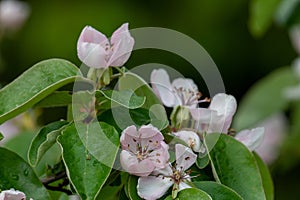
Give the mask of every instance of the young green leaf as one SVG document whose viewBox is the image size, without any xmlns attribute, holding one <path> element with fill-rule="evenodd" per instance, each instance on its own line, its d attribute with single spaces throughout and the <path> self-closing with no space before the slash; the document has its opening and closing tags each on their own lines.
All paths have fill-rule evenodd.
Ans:
<svg viewBox="0 0 300 200">
<path fill-rule="evenodd" d="M 219 183 L 210 181 L 203 181 L 199 182 L 193 182 L 193 185 L 209 194 L 212 198 L 212 199 L 221 200 L 243 200 L 243 198 L 238 195 L 235 191 L 228 187 Z"/>
<path fill-rule="evenodd" d="M 99 148 L 101 152 L 102 156 L 112 157 L 113 159 L 108 159 L 112 162 L 108 165 L 105 165 L 109 163 L 102 163 L 95 158 L 89 151 L 86 147 L 83 142 L 87 142 L 81 140 L 78 134 L 78 129 L 74 123 L 64 130 L 62 135 L 58 137 L 58 141 L 61 147 L 63 154 L 63 160 L 67 169 L 67 174 L 71 182 L 79 196 L 83 199 L 95 199 L 101 189 L 109 176 L 111 169 L 112 164 L 113 164 L 116 152 L 114 153 L 106 150 L 107 146 L 101 146 L 101 138 L 96 139 L 93 137 L 94 142 Z M 91 130 L 90 128 L 85 130 Z"/>
<path fill-rule="evenodd" d="M 114 90 L 98 90 L 97 92 L 101 93 L 106 99 L 110 100 L 110 101 L 127 108 L 129 109 L 133 109 L 140 108 L 145 102 L 146 98 L 135 95 L 135 93 L 131 90 L 124 90 L 120 91 Z"/>
<path fill-rule="evenodd" d="M 33 139 L 29 148 L 28 153 L 28 159 L 29 163 L 33 166 L 36 166 L 42 157 L 52 145 L 56 143 L 56 140 L 68 123 L 67 121 L 58 121 L 49 124 L 42 128 L 38 133 Z"/>
<path fill-rule="evenodd" d="M 209 157 L 207 153 L 205 156 L 201 157 L 199 155 L 197 156 L 196 165 L 199 169 L 204 169 L 209 163 Z"/>
<path fill-rule="evenodd" d="M 37 199 L 46 199 L 44 200 L 50 199 L 49 193 L 47 191 L 41 183 L 31 167 L 19 156 L 15 153 L 4 148 L 0 147 L 0 156 L 1 154 L 0 161 L 0 190 L 8 190 L 12 188 L 19 190 L 25 193 L 28 199 L 30 198 Z"/>
<path fill-rule="evenodd" d="M 219 139 L 210 152 L 211 161 L 213 165 L 218 176 L 219 181 L 223 184 L 231 188 L 237 192 L 240 196 L 246 200 L 250 200 L 257 199 L 264 200 L 266 199 L 263 187 L 263 184 L 259 169 L 256 163 L 256 161 L 252 153 L 248 149 L 248 148 L 238 141 L 232 137 L 224 134 L 220 134 Z M 206 135 L 208 137 L 214 137 L 215 133 Z"/>
<path fill-rule="evenodd" d="M 75 81 L 76 77 L 82 76 L 80 70 L 74 65 L 68 61 L 61 59 L 50 59 L 38 63 L 26 71 L 16 79 L 12 82 L 0 90 L 0 124 L 9 119 L 25 111 L 44 98 L 59 88 L 67 84 Z"/>
<path fill-rule="evenodd" d="M 212 200 L 212 197 L 205 192 L 199 189 L 195 188 L 187 188 L 189 189 L 185 189 L 179 192 L 177 197 L 176 200 Z M 167 200 L 172 200 L 172 199 L 171 195 L 164 199 Z"/>
<path fill-rule="evenodd" d="M 138 75 L 128 72 L 127 72 L 120 78 L 118 83 L 118 87 L 120 91 L 125 90 L 133 90 L 137 96 L 145 97 L 147 99 L 142 107 L 148 110 L 149 115 L 151 119 L 151 124 L 161 130 L 167 127 L 168 123 L 168 118 L 165 110 L 161 103 L 147 83 L 140 77 Z M 130 117 L 129 112 L 128 113 L 128 117 Z"/>
<path fill-rule="evenodd" d="M 108 167 L 112 167 L 116 157 L 119 147 L 120 141 L 119 134 L 114 127 L 110 125 L 103 122 L 93 122 L 88 124 L 77 122 L 73 125 L 77 128 L 75 130 L 82 142 L 85 147 L 89 152 L 92 155 L 100 162 Z"/>
<path fill-rule="evenodd" d="M 128 118 L 128 109 L 124 107 L 120 106 L 118 106 L 111 109 L 105 111 L 98 116 L 98 120 L 101 121 L 105 122 L 113 126 L 120 132 L 125 128 L 123 127 L 127 127 L 133 124 L 140 126 L 147 124 L 149 124 L 151 121 L 148 110 L 147 110 L 143 108 L 131 109 L 129 110 L 129 114 L 130 118 Z"/>
<path fill-rule="evenodd" d="M 257 163 L 258 167 L 259 168 L 263 183 L 263 185 L 266 197 L 266 200 L 273 200 L 274 198 L 274 187 L 271 175 L 267 166 L 266 165 L 258 155 L 255 152 L 253 153 Z"/>
<path fill-rule="evenodd" d="M 131 175 L 130 175 L 128 179 L 127 184 L 125 184 L 125 190 L 127 197 L 131 200 L 140 200 L 142 199 L 138 196 L 137 191 L 137 187 L 138 177 Z"/>
<path fill-rule="evenodd" d="M 119 199 L 120 193 L 121 193 L 122 187 L 118 186 L 106 186 L 102 188 L 99 194 L 96 199 L 97 200 L 114 200 Z"/>
<path fill-rule="evenodd" d="M 288 105 L 289 101 L 284 95 L 284 89 L 290 86 L 297 84 L 298 80 L 295 74 L 290 67 L 285 67 L 277 70 L 273 72 L 255 84 L 243 98 L 241 102 L 238 110 L 234 118 L 233 127 L 238 130 L 248 128 L 256 124 L 264 119 L 269 116 L 280 111 L 284 110 Z"/>
</svg>

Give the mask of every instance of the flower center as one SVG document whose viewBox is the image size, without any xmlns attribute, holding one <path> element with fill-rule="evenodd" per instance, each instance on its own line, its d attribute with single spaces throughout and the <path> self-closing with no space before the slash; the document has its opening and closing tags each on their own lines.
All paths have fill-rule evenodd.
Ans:
<svg viewBox="0 0 300 200">
<path fill-rule="evenodd" d="M 201 93 L 196 90 L 193 90 L 181 87 L 177 88 L 178 87 L 174 87 L 174 93 L 179 97 L 179 101 L 180 99 L 182 105 L 186 105 L 189 106 L 194 105 L 198 103 L 198 101 L 202 95 L 201 94 Z"/>
<path fill-rule="evenodd" d="M 189 138 L 188 141 L 189 146 L 192 148 L 196 145 L 196 140 L 192 138 Z"/>
<path fill-rule="evenodd" d="M 148 145 L 145 145 L 144 147 L 140 145 L 142 144 L 138 143 L 137 142 L 136 151 L 137 152 L 133 152 L 136 156 L 139 161 L 141 161 L 149 157 L 149 154 L 154 150 L 148 149 Z"/>
<path fill-rule="evenodd" d="M 177 170 L 173 173 L 173 174 L 172 178 L 176 184 L 179 184 L 183 177 L 182 174 L 183 176 L 182 172 L 181 172 Z"/>
</svg>

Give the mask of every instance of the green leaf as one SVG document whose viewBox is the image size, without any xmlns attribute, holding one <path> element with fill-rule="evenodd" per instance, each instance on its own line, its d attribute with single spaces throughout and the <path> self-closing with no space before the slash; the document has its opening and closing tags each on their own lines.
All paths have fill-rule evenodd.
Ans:
<svg viewBox="0 0 300 200">
<path fill-rule="evenodd" d="M 26 71 L 16 79 L 12 82 L 0 90 L 0 124 L 9 119 L 25 111 L 44 98 L 59 88 L 67 84 L 75 81 L 76 77 L 82 76 L 79 70 L 76 66 L 69 62 L 65 60 L 61 59 L 52 59 L 44 61 L 38 63 Z"/>
<path fill-rule="evenodd" d="M 261 175 L 255 159 L 252 153 L 248 149 L 248 148 L 238 141 L 232 137 L 224 134 L 220 134 L 219 139 L 210 152 L 211 161 L 214 167 L 219 179 L 221 183 L 233 189 L 242 197 L 246 200 L 250 200 L 257 199 L 262 200 L 266 199 L 264 191 L 263 186 Z M 212 136 L 213 137 L 218 134 L 213 133 L 207 135 L 208 138 Z"/>
<path fill-rule="evenodd" d="M 35 107 L 43 107 L 47 108 L 52 107 L 61 107 L 66 106 L 72 103 L 72 94 L 68 91 L 56 91 L 51 94 L 36 104 Z"/>
<path fill-rule="evenodd" d="M 67 169 L 67 173 L 70 180 L 76 191 L 81 198 L 89 200 L 91 199 L 95 199 L 97 195 L 108 178 L 111 171 L 111 167 L 114 161 L 116 153 L 112 154 L 108 154 L 111 153 L 109 149 L 105 149 L 106 145 L 101 146 L 102 144 L 101 138 L 94 138 L 94 144 L 99 147 L 101 152 L 102 156 L 106 156 L 112 158 L 109 166 L 100 162 L 91 154 L 83 143 L 78 134 L 80 131 L 74 124 L 69 126 L 64 130 L 62 135 L 58 137 L 58 141 L 61 147 L 63 154 L 63 160 Z M 93 129 L 87 128 L 85 130 L 91 130 Z M 93 144 L 89 144 L 89 146 Z"/>
<path fill-rule="evenodd" d="M 273 21 L 274 16 L 280 0 L 251 0 L 250 3 L 250 11 L 249 28 L 252 35 L 256 37 L 261 37 L 267 30 L 271 25 Z"/>
<path fill-rule="evenodd" d="M 128 181 L 126 185 L 125 186 L 125 190 L 127 197 L 131 200 L 140 200 L 142 199 L 138 196 L 137 192 L 137 188 L 138 178 L 139 177 L 130 175 L 128 179 Z"/>
<path fill-rule="evenodd" d="M 22 191 L 26 194 L 27 198 L 40 199 L 50 199 L 49 194 L 40 181 L 32 169 L 21 157 L 14 153 L 4 148 L 0 148 L 0 156 L 1 154 L 0 161 L 0 190 L 8 190 L 12 188 Z"/>
<path fill-rule="evenodd" d="M 122 187 L 118 186 L 106 186 L 102 188 L 99 194 L 96 199 L 99 200 L 104 200 L 102 199 L 109 200 L 114 200 L 119 199 L 120 194 L 122 189 Z"/>
<path fill-rule="evenodd" d="M 103 122 L 95 122 L 87 124 L 79 122 L 75 123 L 76 131 L 84 145 L 87 149 L 91 155 L 92 155 L 100 162 L 107 166 L 112 167 L 116 157 L 119 147 L 120 141 L 119 134 L 114 127 L 110 125 Z"/>
<path fill-rule="evenodd" d="M 37 164 L 50 147 L 52 147 L 56 142 L 57 137 L 61 134 L 61 131 L 65 128 L 67 124 L 70 124 L 66 121 L 58 121 L 49 124 L 42 128 L 38 133 L 33 139 L 29 148 L 28 155 L 28 159 L 29 163 L 33 166 L 36 166 Z"/>
<path fill-rule="evenodd" d="M 0 132 L 0 141 L 4 138 L 3 134 Z"/>
<path fill-rule="evenodd" d="M 288 87 L 297 84 L 298 80 L 295 74 L 290 67 L 284 67 L 276 70 L 256 83 L 247 93 L 243 98 L 241 102 L 238 110 L 234 118 L 233 127 L 238 130 L 249 128 L 260 122 L 269 116 L 279 111 L 283 111 L 288 105 L 289 101 L 284 95 L 284 90 Z"/>
<path fill-rule="evenodd" d="M 36 133 L 29 131 L 24 131 L 26 132 L 21 132 L 12 138 L 11 138 L 4 143 L 3 146 L 4 147 L 17 154 L 27 161 L 28 159 L 28 153 L 29 147 Z M 35 173 L 39 176 L 43 175 L 45 172 L 47 164 L 48 165 L 53 165 L 57 163 L 57 162 L 60 158 L 61 153 L 60 148 L 59 146 L 55 144 L 49 149 L 38 164 L 34 169 Z"/>
<path fill-rule="evenodd" d="M 34 132 L 30 131 L 23 131 L 13 137 L 8 139 L 2 146 L 11 151 L 12 151 L 22 157 L 22 159 L 27 160 L 27 156 L 28 148 L 34 136 Z"/>
<path fill-rule="evenodd" d="M 266 200 L 273 200 L 274 198 L 274 187 L 271 175 L 267 166 L 266 165 L 258 155 L 255 152 L 253 153 L 256 160 L 256 162 L 260 171 L 261 177 L 262 177 L 263 185 L 266 197 Z"/>
<path fill-rule="evenodd" d="M 211 196 L 209 195 L 205 192 L 199 189 L 195 188 L 187 188 L 189 189 L 185 189 L 179 192 L 177 197 L 176 200 L 212 200 Z M 172 196 L 168 196 L 165 200 L 172 200 Z"/>
<path fill-rule="evenodd" d="M 96 92 L 100 92 L 104 97 L 112 102 L 117 103 L 117 104 L 127 108 L 129 109 L 133 109 L 140 108 L 145 102 L 145 97 L 140 97 L 136 95 L 135 94 L 132 90 L 124 90 L 120 91 L 114 90 L 99 90 Z"/>
<path fill-rule="evenodd" d="M 193 182 L 194 185 L 198 188 L 204 191 L 209 194 L 212 198 L 212 199 L 221 200 L 243 200 L 243 198 L 238 195 L 235 191 L 228 187 L 219 183 L 210 181 L 203 181 L 199 182 Z"/>
<path fill-rule="evenodd" d="M 147 83 L 140 77 L 138 75 L 128 72 L 127 72 L 120 78 L 118 83 L 118 87 L 120 91 L 125 90 L 133 90 L 137 96 L 146 97 L 146 101 L 142 107 L 148 110 L 150 118 L 151 118 L 151 124 L 161 130 L 167 127 L 168 125 L 168 118 L 165 110 L 161 103 Z M 128 118 L 130 118 L 129 113 L 128 111 Z"/>
<path fill-rule="evenodd" d="M 199 155 L 197 156 L 196 165 L 199 169 L 204 169 L 209 163 L 209 157 L 207 153 L 204 157 L 200 157 Z"/>
</svg>

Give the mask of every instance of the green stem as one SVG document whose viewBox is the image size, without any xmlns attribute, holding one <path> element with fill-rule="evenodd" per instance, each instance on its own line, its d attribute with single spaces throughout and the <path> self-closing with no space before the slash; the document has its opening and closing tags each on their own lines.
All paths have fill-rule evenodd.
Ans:
<svg viewBox="0 0 300 200">
<path fill-rule="evenodd" d="M 122 66 L 122 68 L 118 67 L 114 67 L 121 75 L 122 76 L 123 76 L 125 72 L 123 68 Z"/>
<path fill-rule="evenodd" d="M 218 176 L 213 162 L 209 152 L 208 146 L 207 146 L 205 138 L 206 138 L 206 133 L 203 133 L 203 142 L 207 152 L 207 154 L 209 158 L 211 164 L 213 175 L 216 181 L 217 182 L 221 184 L 221 182 Z"/>
<path fill-rule="evenodd" d="M 72 104 L 69 104 L 67 108 L 67 121 L 70 122 L 73 120 L 73 115 Z"/>
</svg>

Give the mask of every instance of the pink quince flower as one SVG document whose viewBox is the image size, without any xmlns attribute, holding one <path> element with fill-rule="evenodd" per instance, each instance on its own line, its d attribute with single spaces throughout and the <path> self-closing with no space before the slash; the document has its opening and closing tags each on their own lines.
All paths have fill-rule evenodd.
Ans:
<svg viewBox="0 0 300 200">
<path fill-rule="evenodd" d="M 244 144 L 250 151 L 255 151 L 253 150 L 258 149 L 263 141 L 264 137 L 264 128 L 262 127 L 258 127 L 250 130 L 246 129 L 241 131 L 234 136 L 234 138 Z M 192 131 L 187 131 L 184 130 L 173 133 L 173 134 L 182 140 L 189 145 L 190 148 L 195 152 L 199 152 L 203 153 L 205 152 L 205 148 L 202 143 L 198 134 Z"/>
<path fill-rule="evenodd" d="M 26 200 L 26 197 L 24 193 L 20 191 L 12 189 L 8 190 L 5 190 L 0 193 L 0 200 Z"/>
<path fill-rule="evenodd" d="M 143 125 L 138 131 L 134 125 L 128 127 L 123 131 L 120 139 L 122 147 L 122 150 L 120 156 L 120 161 L 122 166 L 124 170 L 131 174 L 139 176 L 147 176 L 153 172 L 153 170 L 158 169 L 164 168 L 167 164 L 169 159 L 168 146 L 163 140 L 163 136 L 159 130 L 151 125 Z"/>
<path fill-rule="evenodd" d="M 233 116 L 236 110 L 237 106 L 236 100 L 233 96 L 221 93 L 214 96 L 209 107 L 207 108 L 194 108 L 190 109 L 191 114 L 196 122 L 196 127 L 192 127 L 200 132 L 207 133 L 212 133 L 217 132 L 226 134 L 231 124 Z M 243 130 L 235 135 L 235 139 L 243 143 L 251 151 L 259 147 L 263 139 L 264 133 L 264 128 L 259 127 L 254 129 L 248 130 Z M 205 150 L 200 139 L 198 134 L 192 131 L 179 131 L 173 134 L 185 142 L 196 152 L 204 152 Z"/>
<path fill-rule="evenodd" d="M 140 177 L 138 180 L 137 191 L 139 196 L 144 199 L 149 200 L 154 200 L 159 198 L 163 196 L 172 185 L 173 185 L 172 195 L 175 199 L 177 192 L 187 188 L 192 188 L 186 182 L 190 182 L 192 178 L 186 170 L 190 168 L 196 161 L 197 155 L 193 153 L 191 149 L 185 146 L 180 144 L 176 144 L 175 146 L 176 164 L 174 168 L 170 163 L 166 168 L 159 170 L 155 170 L 150 176 L 144 177 Z"/>
<path fill-rule="evenodd" d="M 202 152 L 202 154 L 205 150 L 198 134 L 193 131 L 185 130 L 180 130 L 182 131 L 174 132 L 173 131 L 173 135 L 174 135 L 183 141 L 195 152 Z"/>
<path fill-rule="evenodd" d="M 88 66 L 94 68 L 106 68 L 110 66 L 118 67 L 119 66 L 123 66 L 125 62 L 129 59 L 134 44 L 134 40 L 131 36 L 128 30 L 128 23 L 125 23 L 115 31 L 109 41 L 107 37 L 103 34 L 90 26 L 86 26 L 82 31 L 78 40 L 77 47 L 78 56 L 81 61 Z"/>
<path fill-rule="evenodd" d="M 154 92 L 164 105 L 168 107 L 183 106 L 194 108 L 198 105 L 201 94 L 198 90 L 197 86 L 192 79 L 184 78 L 176 78 L 171 84 L 170 78 L 167 72 L 163 69 L 152 70 L 150 81 Z"/>
<path fill-rule="evenodd" d="M 194 108 L 190 109 L 191 114 L 194 119 L 197 123 L 197 127 L 195 127 L 201 131 L 208 133 L 216 132 L 227 133 L 232 121 L 233 115 L 235 114 L 237 106 L 237 103 L 235 99 L 232 95 L 228 95 L 223 93 L 219 93 L 212 98 L 210 105 L 208 108 Z"/>
</svg>

